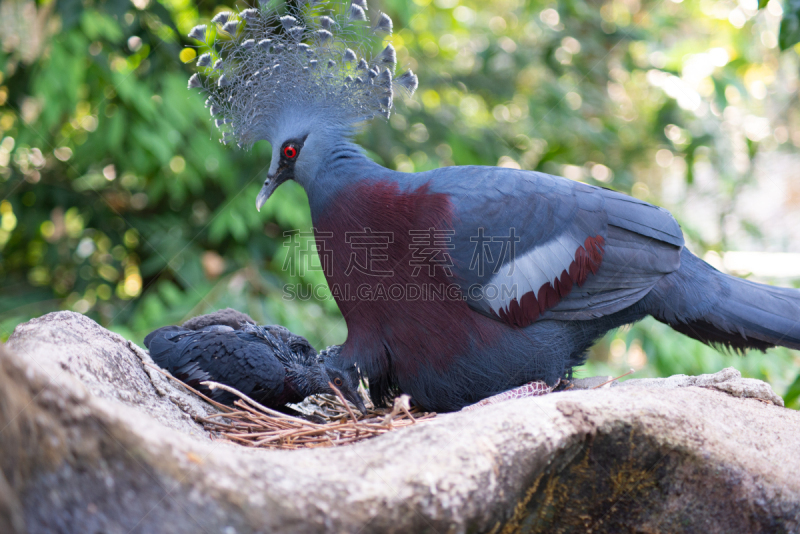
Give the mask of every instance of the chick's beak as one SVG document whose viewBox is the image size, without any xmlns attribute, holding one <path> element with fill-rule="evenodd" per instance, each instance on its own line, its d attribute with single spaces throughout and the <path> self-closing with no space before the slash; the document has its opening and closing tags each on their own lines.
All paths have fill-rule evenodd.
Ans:
<svg viewBox="0 0 800 534">
<path fill-rule="evenodd" d="M 365 404 L 358 390 L 351 390 L 348 388 L 338 388 L 343 397 L 348 401 L 357 407 L 358 410 L 364 415 L 366 415 L 367 411 Z M 332 386 L 334 384 L 330 383 L 328 384 Z"/>
<path fill-rule="evenodd" d="M 346 399 L 355 405 L 362 415 L 367 415 L 367 410 L 365 404 L 362 399 L 358 391 L 353 394 L 346 394 L 345 397 Z"/>
</svg>

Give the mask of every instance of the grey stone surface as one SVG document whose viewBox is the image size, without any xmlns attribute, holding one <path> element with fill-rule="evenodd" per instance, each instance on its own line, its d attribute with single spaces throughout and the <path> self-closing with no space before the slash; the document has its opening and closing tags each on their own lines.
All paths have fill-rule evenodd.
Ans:
<svg viewBox="0 0 800 534">
<path fill-rule="evenodd" d="M 677 375 L 661 379 L 631 379 L 619 384 L 628 387 L 643 387 L 653 389 L 672 389 L 691 386 L 707 388 L 724 392 L 737 397 L 760 399 L 779 406 L 784 406 L 783 399 L 775 393 L 767 383 L 756 379 L 742 378 L 740 373 L 734 368 L 726 368 L 717 373 L 697 376 Z"/>
<path fill-rule="evenodd" d="M 61 311 L 19 326 L 7 345 L 0 347 L 0 532 L 208 533 L 291 532 L 504 532 L 799 532 L 800 520 L 800 413 L 780 407 L 767 384 L 741 379 L 733 369 L 704 377 L 675 377 L 661 381 L 630 380 L 619 387 L 564 392 L 488 406 L 471 412 L 441 415 L 432 421 L 350 446 L 298 451 L 257 450 L 214 439 L 191 419 L 207 411 L 205 406 L 141 363 L 150 357 L 142 350 L 79 314 Z"/>
<path fill-rule="evenodd" d="M 580 378 L 572 380 L 572 385 L 574 389 L 581 389 L 586 390 L 604 387 L 614 387 L 618 385 L 618 382 L 608 382 L 614 377 L 608 376 L 596 376 L 592 377 Z"/>
</svg>

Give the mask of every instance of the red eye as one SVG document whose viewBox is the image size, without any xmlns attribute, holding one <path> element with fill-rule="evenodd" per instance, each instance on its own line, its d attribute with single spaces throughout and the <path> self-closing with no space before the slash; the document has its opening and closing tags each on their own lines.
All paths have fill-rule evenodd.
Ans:
<svg viewBox="0 0 800 534">
<path fill-rule="evenodd" d="M 338 377 L 334 379 L 334 384 L 337 386 L 341 386 L 343 383 L 342 379 Z"/>
<path fill-rule="evenodd" d="M 297 154 L 297 150 L 292 146 L 288 146 L 284 148 L 284 156 L 290 159 L 294 159 L 295 158 Z"/>
</svg>

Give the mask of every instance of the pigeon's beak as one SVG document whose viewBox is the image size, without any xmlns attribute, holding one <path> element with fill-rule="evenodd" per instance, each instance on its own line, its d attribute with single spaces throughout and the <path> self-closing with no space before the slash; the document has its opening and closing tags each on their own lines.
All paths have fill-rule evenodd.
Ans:
<svg viewBox="0 0 800 534">
<path fill-rule="evenodd" d="M 277 188 L 284 180 L 280 180 L 282 173 L 279 172 L 272 176 L 268 176 L 264 183 L 264 184 L 257 197 L 256 202 L 256 207 L 259 212 L 262 207 Z"/>
<path fill-rule="evenodd" d="M 256 203 L 257 210 L 259 211 L 273 193 L 280 185 L 294 177 L 292 168 L 282 164 L 272 175 L 268 175 L 261 190 L 257 196 Z"/>
</svg>

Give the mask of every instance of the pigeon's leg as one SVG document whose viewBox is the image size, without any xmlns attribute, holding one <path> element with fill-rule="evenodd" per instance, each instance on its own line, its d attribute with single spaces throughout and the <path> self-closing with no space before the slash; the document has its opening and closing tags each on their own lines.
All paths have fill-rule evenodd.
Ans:
<svg viewBox="0 0 800 534">
<path fill-rule="evenodd" d="M 553 386 L 548 386 L 544 381 L 533 381 L 513 389 L 491 396 L 471 405 L 466 406 L 460 411 L 470 411 L 485 406 L 509 400 L 530 397 L 540 396 L 552 392 L 558 383 Z"/>
</svg>

